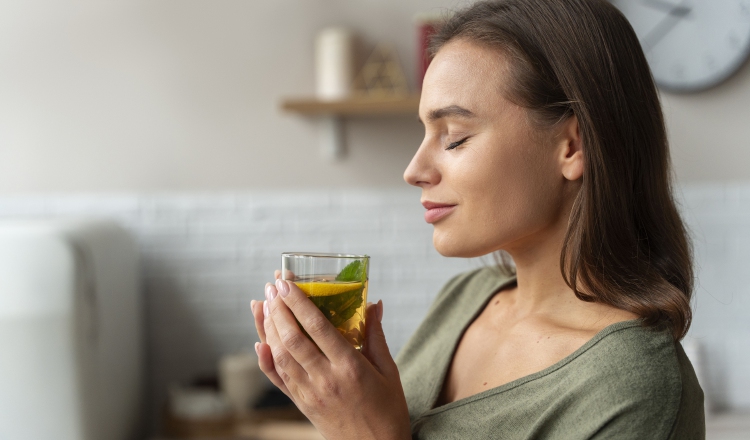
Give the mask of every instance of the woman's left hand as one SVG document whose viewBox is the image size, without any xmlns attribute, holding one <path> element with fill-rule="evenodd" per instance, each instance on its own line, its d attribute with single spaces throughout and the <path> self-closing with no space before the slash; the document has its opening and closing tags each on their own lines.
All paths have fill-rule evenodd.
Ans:
<svg viewBox="0 0 750 440">
<path fill-rule="evenodd" d="M 388 350 L 381 324 L 383 310 L 381 301 L 376 305 L 368 304 L 366 311 L 366 333 L 363 352 L 357 351 L 324 316 L 308 297 L 292 282 L 277 280 L 275 285 L 267 284 L 263 323 L 256 314 L 256 324 L 263 328 L 266 342 L 256 343 L 260 366 L 269 379 L 286 394 L 328 440 L 342 439 L 405 440 L 411 438 L 409 415 L 397 368 Z M 315 343 L 311 342 L 298 326 L 295 316 Z"/>
</svg>

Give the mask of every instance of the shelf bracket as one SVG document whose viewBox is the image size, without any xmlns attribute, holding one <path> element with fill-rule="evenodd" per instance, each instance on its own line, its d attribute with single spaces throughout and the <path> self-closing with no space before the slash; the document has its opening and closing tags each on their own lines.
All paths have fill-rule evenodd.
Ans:
<svg viewBox="0 0 750 440">
<path fill-rule="evenodd" d="M 323 115 L 319 120 L 319 135 L 321 154 L 329 160 L 334 161 L 342 159 L 346 156 L 346 150 L 343 118 L 336 115 Z"/>
</svg>

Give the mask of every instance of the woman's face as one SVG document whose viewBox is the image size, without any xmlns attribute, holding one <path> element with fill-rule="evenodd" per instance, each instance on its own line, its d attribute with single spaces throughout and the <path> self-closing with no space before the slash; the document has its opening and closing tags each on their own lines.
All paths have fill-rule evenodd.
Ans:
<svg viewBox="0 0 750 440">
<path fill-rule="evenodd" d="M 502 93 L 509 78 L 507 60 L 502 52 L 459 39 L 448 43 L 440 49 L 431 63 L 424 80 L 419 111 L 420 119 L 425 125 L 425 138 L 405 172 L 404 178 L 408 183 L 422 188 L 422 202 L 427 209 L 425 219 L 434 225 L 433 244 L 440 253 L 447 256 L 474 257 L 502 249 L 509 251 L 532 244 L 567 222 L 565 180 L 561 168 L 561 144 L 557 129 L 541 131 L 533 128 L 526 110 L 508 101 Z"/>
</svg>

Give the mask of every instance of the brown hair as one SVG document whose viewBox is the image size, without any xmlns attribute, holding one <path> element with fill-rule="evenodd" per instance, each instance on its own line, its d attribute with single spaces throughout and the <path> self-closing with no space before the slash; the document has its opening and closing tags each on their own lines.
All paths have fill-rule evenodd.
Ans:
<svg viewBox="0 0 750 440">
<path fill-rule="evenodd" d="M 510 57 L 512 78 L 507 98 L 528 109 L 534 123 L 541 127 L 550 127 L 573 116 L 577 117 L 582 140 L 585 166 L 580 190 L 574 202 L 560 260 L 562 275 L 580 300 L 607 304 L 637 314 L 647 327 L 668 328 L 676 341 L 684 337 L 691 323 L 690 299 L 693 287 L 692 251 L 690 242 L 672 196 L 668 143 L 658 95 L 648 64 L 635 33 L 625 17 L 606 0 L 495 0 L 476 3 L 448 19 L 432 39 L 431 50 L 433 54 L 449 41 L 460 38 L 500 50 Z"/>
</svg>

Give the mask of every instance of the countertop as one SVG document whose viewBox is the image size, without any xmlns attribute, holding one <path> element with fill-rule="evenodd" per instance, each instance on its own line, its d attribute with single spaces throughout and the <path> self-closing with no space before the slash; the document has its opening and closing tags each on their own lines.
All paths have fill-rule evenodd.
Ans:
<svg viewBox="0 0 750 440">
<path fill-rule="evenodd" d="M 731 413 L 719 413 L 708 416 L 706 420 L 707 433 L 706 440 L 750 440 L 750 412 L 733 412 Z"/>
</svg>

